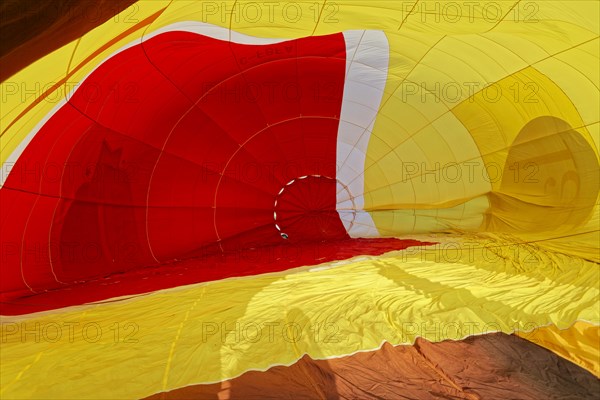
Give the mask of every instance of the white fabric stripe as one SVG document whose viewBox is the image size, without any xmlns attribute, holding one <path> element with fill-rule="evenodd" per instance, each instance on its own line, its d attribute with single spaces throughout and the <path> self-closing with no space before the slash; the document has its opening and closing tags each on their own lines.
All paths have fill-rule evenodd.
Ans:
<svg viewBox="0 0 600 400">
<path fill-rule="evenodd" d="M 346 191 L 338 189 L 336 207 L 348 234 L 352 237 L 376 237 L 380 236 L 369 213 L 364 210 L 364 177 L 356 179 L 364 170 L 368 145 L 385 87 L 387 79 L 389 59 L 389 44 L 384 32 L 369 30 L 344 31 L 346 46 L 346 74 L 340 121 L 338 132 L 336 161 L 338 181 L 342 183 L 351 194 L 352 199 L 348 199 Z M 348 204 L 353 204 L 354 210 L 348 210 Z"/>
</svg>

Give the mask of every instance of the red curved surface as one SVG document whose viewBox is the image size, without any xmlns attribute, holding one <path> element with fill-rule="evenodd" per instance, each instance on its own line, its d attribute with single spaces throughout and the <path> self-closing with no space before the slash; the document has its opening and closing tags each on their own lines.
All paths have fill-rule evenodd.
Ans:
<svg viewBox="0 0 600 400">
<path fill-rule="evenodd" d="M 168 32 L 119 53 L 97 68 L 41 129 L 14 166 L 1 193 L 6 268 L 2 268 L 2 291 L 41 290 L 98 276 L 194 255 L 196 250 L 218 243 L 220 248 L 237 250 L 259 244 L 279 244 L 282 240 L 273 222 L 274 199 L 286 182 L 305 174 L 335 175 L 335 152 L 345 67 L 345 42 L 341 34 L 262 46 L 233 44 L 192 33 Z M 325 181 L 323 207 L 335 211 L 335 187 Z M 321 237 L 339 239 L 347 237 L 340 222 Z M 314 232 L 299 230 L 297 239 L 308 238 Z"/>
<path fill-rule="evenodd" d="M 267 45 L 235 44 L 188 32 L 167 32 L 118 53 L 99 66 L 41 128 L 12 169 L 0 193 L 3 240 L 3 265 L 0 278 L 2 314 L 30 312 L 215 279 L 268 272 L 363 254 L 379 254 L 416 243 L 396 241 L 351 242 L 336 211 L 336 142 L 346 66 L 345 42 L 342 34 L 307 38 Z M 291 257 L 289 262 L 271 262 L 268 257 L 281 244 L 293 249 L 304 246 L 306 255 Z M 228 262 L 218 258 L 228 253 L 253 255 L 253 264 L 245 261 Z M 288 232 L 284 241 L 275 223 Z M 195 259 L 182 265 L 173 262 L 177 259 Z M 309 256 L 316 250 L 326 254 L 322 257 Z M 324 240 L 336 242 L 331 244 L 313 244 Z"/>
</svg>

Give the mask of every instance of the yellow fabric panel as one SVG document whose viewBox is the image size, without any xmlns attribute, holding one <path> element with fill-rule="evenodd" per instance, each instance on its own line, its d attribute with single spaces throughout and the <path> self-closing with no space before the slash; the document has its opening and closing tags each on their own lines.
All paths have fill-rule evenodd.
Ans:
<svg viewBox="0 0 600 400">
<path fill-rule="evenodd" d="M 24 71 L 10 78 L 4 82 L 0 83 L 0 89 L 2 93 L 0 112 L 0 160 L 3 164 L 9 156 L 48 112 L 58 105 L 65 95 L 63 86 L 59 86 L 47 99 L 41 102 L 24 116 L 17 120 L 18 116 L 27 110 L 28 106 L 50 89 L 65 76 L 69 57 L 76 46 L 73 42 L 46 56 L 48 67 L 43 63 L 35 63 Z M 10 130 L 6 131 L 11 123 L 15 124 Z"/>
<path fill-rule="evenodd" d="M 570 233 L 552 238 L 548 238 L 548 233 L 518 233 L 512 234 L 521 241 L 528 242 L 535 242 L 537 246 L 547 250 L 585 259 L 600 264 L 600 251 L 598 247 L 600 242 L 600 231 L 597 226 L 600 222 L 599 208 L 596 206 L 592 217 L 586 226 L 577 229 L 573 229 Z"/>
<path fill-rule="evenodd" d="M 546 348 L 590 371 L 600 378 L 600 327 L 583 321 L 577 321 L 570 327 L 566 329 L 559 329 L 555 326 L 542 327 L 537 328 L 530 332 L 517 332 L 517 335 Z"/>
<path fill-rule="evenodd" d="M 475 94 L 473 99 L 468 99 L 457 106 L 453 111 L 456 116 L 467 128 L 475 140 L 486 163 L 503 166 L 506 159 L 507 151 L 523 127 L 533 119 L 550 115 L 562 119 L 575 128 L 583 126 L 583 122 L 573 105 L 560 89 L 547 77 L 539 73 L 534 67 L 528 67 L 523 70 L 503 79 L 492 86 L 487 90 L 483 90 Z M 500 180 L 494 180 L 494 189 L 499 190 Z"/>
<path fill-rule="evenodd" d="M 598 157 L 595 142 L 574 106 L 561 89 L 547 77 L 530 67 L 499 82 L 497 86 L 503 95 L 498 102 L 491 102 L 483 93 L 475 94 L 475 102 L 465 101 L 453 111 L 469 130 L 480 149 L 487 166 L 492 166 L 502 174 L 493 181 L 494 193 L 490 195 L 491 207 L 488 220 L 481 229 L 495 231 L 531 232 L 540 231 L 563 233 L 587 224 L 597 204 L 598 188 Z M 518 88 L 528 88 L 529 93 L 517 92 Z"/>
<path fill-rule="evenodd" d="M 375 220 L 389 221 L 389 225 L 394 226 L 401 226 L 415 233 L 423 233 L 437 231 L 450 231 L 458 228 L 476 230 L 482 223 L 484 215 L 490 204 L 486 196 L 480 196 L 458 205 L 441 208 L 433 204 L 430 208 L 415 210 L 408 207 L 404 210 L 392 210 L 372 211 L 371 214 Z M 396 232 L 393 228 L 387 231 L 380 227 L 380 233 L 385 236 L 393 236 Z"/>
<path fill-rule="evenodd" d="M 441 208 L 456 206 L 455 199 L 466 203 L 475 196 L 494 190 L 513 195 L 516 191 L 501 187 L 504 177 L 514 173 L 503 169 L 514 140 L 528 122 L 538 117 L 553 116 L 563 120 L 588 142 L 597 159 L 598 139 L 598 65 L 598 5 L 590 2 L 548 2 L 539 3 L 478 3 L 472 11 L 448 2 L 417 2 L 399 31 L 387 33 L 391 48 L 390 73 L 384 98 L 369 147 L 365 169 L 365 208 L 370 211 L 378 230 L 383 234 L 411 232 L 411 225 L 376 210 L 394 208 L 418 210 L 437 205 Z M 518 219 L 532 210 L 526 206 L 510 218 L 515 209 L 492 195 L 488 214 L 497 217 L 485 220 L 481 230 L 528 230 L 538 222 L 520 225 Z M 574 208 L 585 202 L 581 215 L 571 218 L 571 212 L 558 209 L 567 201 L 551 204 L 562 217 L 548 227 L 538 226 L 533 229 L 553 232 L 566 220 L 573 219 L 562 231 L 572 229 L 574 225 L 588 225 L 593 202 L 586 193 L 584 201 L 576 199 Z M 473 179 L 450 182 L 444 178 L 444 168 L 452 157 L 464 172 L 471 168 L 477 169 Z M 398 172 L 419 164 L 419 173 L 398 184 Z M 548 175 L 571 166 L 559 163 L 544 171 Z M 593 162 L 584 162 L 579 176 L 586 175 L 585 169 L 597 169 Z M 483 177 L 479 170 L 489 168 L 490 174 L 500 172 L 500 177 Z M 438 226 L 452 226 L 454 222 L 441 216 Z M 474 140 L 477 150 L 471 156 L 462 150 L 470 147 Z M 458 221 L 454 228 L 472 230 L 471 226 Z M 496 9 L 505 17 L 491 24 Z M 425 176 L 439 164 L 438 175 Z M 464 16 L 476 16 L 467 25 Z M 451 122 L 447 114 L 457 118 L 458 123 Z M 443 116 L 446 120 L 443 125 L 438 122 Z M 520 170 L 521 176 L 529 171 Z M 593 184 L 590 193 L 598 186 Z"/>
<path fill-rule="evenodd" d="M 517 245 L 514 237 L 492 235 L 455 237 L 440 235 L 420 237 L 441 242 L 436 246 L 409 249 L 378 257 L 362 257 L 346 262 L 336 262 L 274 274 L 228 280 L 167 290 L 116 302 L 78 307 L 21 317 L 2 317 L 2 396 L 8 398 L 99 398 L 95 387 L 110 379 L 102 394 L 106 398 L 135 398 L 195 383 L 219 381 L 237 376 L 250 369 L 265 370 L 273 365 L 289 365 L 306 353 L 315 358 L 333 357 L 378 348 L 384 340 L 394 344 L 412 344 L 419 335 L 433 341 L 461 338 L 480 333 L 526 331 L 552 323 L 563 330 L 577 321 L 586 321 L 595 326 L 600 325 L 599 272 L 596 264 L 578 258 L 543 250 L 534 243 Z M 47 377 L 44 385 L 30 385 L 32 375 Z"/>
<path fill-rule="evenodd" d="M 550 59 L 544 60 L 536 64 L 536 69 L 551 79 L 571 100 L 580 116 L 584 125 L 590 133 L 592 142 L 596 149 L 600 148 L 598 129 L 598 124 L 600 120 L 600 73 L 600 39 L 596 38 L 579 46 L 563 52 Z"/>
</svg>

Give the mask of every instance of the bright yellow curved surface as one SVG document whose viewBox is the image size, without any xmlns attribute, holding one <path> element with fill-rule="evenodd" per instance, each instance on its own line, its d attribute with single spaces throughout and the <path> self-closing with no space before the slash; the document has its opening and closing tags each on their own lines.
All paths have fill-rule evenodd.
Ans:
<svg viewBox="0 0 600 400">
<path fill-rule="evenodd" d="M 600 322 L 599 271 L 595 263 L 544 250 L 534 244 L 515 245 L 514 239 L 489 235 L 462 238 L 428 237 L 441 243 L 428 247 L 409 249 L 378 257 L 366 257 L 274 274 L 228 280 L 167 290 L 117 302 L 85 306 L 22 317 L 2 318 L 3 361 L 2 365 L 3 395 L 8 398 L 99 398 L 92 386 L 109 368 L 113 384 L 103 389 L 102 398 L 135 398 L 191 384 L 213 382 L 235 377 L 250 369 L 267 370 L 270 366 L 292 364 L 304 354 L 317 358 L 334 357 L 377 348 L 385 341 L 395 344 L 412 344 L 417 337 L 438 341 L 491 332 L 527 332 L 552 324 L 561 329 L 569 328 L 576 321 L 583 321 L 596 328 Z M 597 374 L 599 362 L 591 356 L 598 348 L 594 334 L 574 335 L 577 343 L 565 347 L 568 336 L 553 344 L 539 332 L 525 333 L 524 337 L 555 351 L 563 346 L 560 353 Z M 48 376 L 46 385 L 31 386 L 30 376 Z"/>
</svg>

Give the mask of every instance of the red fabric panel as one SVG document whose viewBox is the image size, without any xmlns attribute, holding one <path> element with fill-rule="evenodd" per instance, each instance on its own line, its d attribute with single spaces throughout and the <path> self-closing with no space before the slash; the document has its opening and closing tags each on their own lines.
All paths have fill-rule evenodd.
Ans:
<svg viewBox="0 0 600 400">
<path fill-rule="evenodd" d="M 345 42 L 342 34 L 306 38 L 268 45 L 240 45 L 186 32 L 167 32 L 117 54 L 100 65 L 44 125 L 20 157 L 0 192 L 3 258 L 0 280 L 3 301 L 11 301 L 25 294 L 35 294 L 141 268 L 210 253 L 238 251 L 259 246 L 298 245 L 307 241 L 349 239 L 336 212 L 335 179 L 313 178 L 291 185 L 279 201 L 279 221 L 290 237 L 284 241 L 275 225 L 275 201 L 285 184 L 301 176 L 318 175 L 335 178 L 336 144 L 346 65 Z M 259 257 L 252 265 L 240 266 L 234 262 L 220 265 L 221 273 L 207 272 L 198 265 L 190 278 L 156 280 L 147 290 L 250 273 L 254 274 L 314 263 L 316 259 L 300 257 L 289 265 L 270 264 Z M 99 296 L 86 294 L 75 299 L 53 300 L 35 310 L 140 291 L 131 285 L 121 289 L 113 284 Z M 383 247 L 389 250 L 401 245 L 395 242 Z M 381 251 L 364 249 L 368 254 Z"/>
<path fill-rule="evenodd" d="M 276 194 L 287 181 L 306 174 L 335 175 L 335 150 L 345 71 L 345 42 L 342 34 L 296 40 L 264 46 L 235 44 L 192 33 L 168 32 L 119 53 L 100 65 L 42 128 L 23 153 L 0 192 L 3 208 L 3 244 L 10 247 L 2 273 L 2 292 L 27 289 L 42 290 L 134 268 L 166 262 L 219 242 L 219 248 L 232 250 L 255 245 L 279 244 L 282 240 L 274 226 L 273 210 Z M 325 202 L 329 210 L 335 210 L 335 192 L 329 191 Z M 340 222 L 330 236 L 336 238 L 347 237 Z M 322 86 L 333 87 L 326 98 L 314 95 Z M 296 239 L 312 237 L 312 232 L 299 230 Z"/>
</svg>

